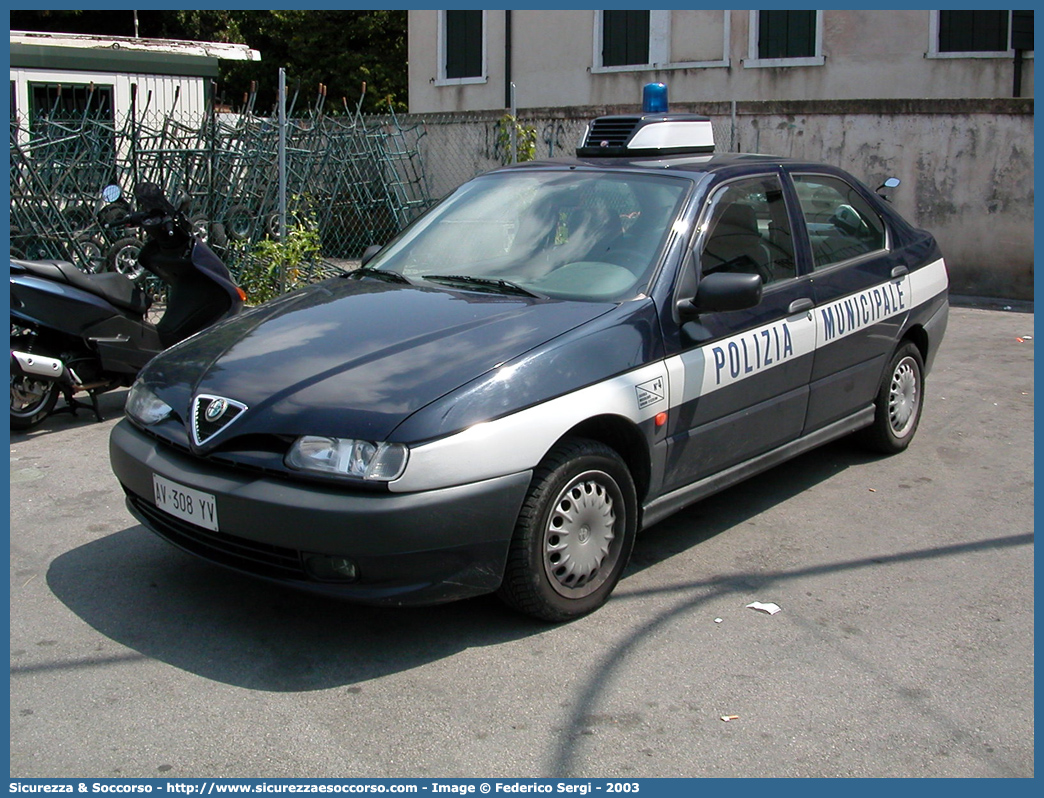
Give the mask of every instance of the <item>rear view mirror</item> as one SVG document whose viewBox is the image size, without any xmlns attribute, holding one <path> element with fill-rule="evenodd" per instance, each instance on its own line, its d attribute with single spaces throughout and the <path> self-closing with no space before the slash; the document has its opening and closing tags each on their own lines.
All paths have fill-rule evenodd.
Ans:
<svg viewBox="0 0 1044 798">
<path fill-rule="evenodd" d="M 122 189 L 117 185 L 113 184 L 105 187 L 102 191 L 102 198 L 108 203 L 116 202 L 122 195 Z"/>
</svg>

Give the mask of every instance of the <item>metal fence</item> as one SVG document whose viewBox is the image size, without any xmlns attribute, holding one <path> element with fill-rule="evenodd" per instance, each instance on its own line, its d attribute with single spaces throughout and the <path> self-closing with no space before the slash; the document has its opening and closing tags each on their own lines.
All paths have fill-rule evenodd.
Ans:
<svg viewBox="0 0 1044 798">
<path fill-rule="evenodd" d="M 16 257 L 69 259 L 89 271 L 121 267 L 119 235 L 102 230 L 96 219 L 102 187 L 115 182 L 128 193 L 140 181 L 156 182 L 177 203 L 188 200 L 189 215 L 198 231 L 226 256 L 249 252 L 249 243 L 279 235 L 277 207 L 277 125 L 270 119 L 247 112 L 234 114 L 212 113 L 196 120 L 177 114 L 152 113 L 115 120 L 103 115 L 82 114 L 76 118 L 12 118 L 10 148 L 11 251 Z M 332 259 L 356 258 L 368 244 L 385 240 L 433 202 L 417 143 L 426 133 L 422 124 L 400 122 L 396 116 L 366 117 L 355 114 L 326 115 L 319 106 L 287 121 L 287 178 L 290 220 L 320 230 L 322 255 Z"/>
<path fill-rule="evenodd" d="M 76 117 L 43 114 L 32 119 L 12 118 L 10 148 L 11 253 L 16 257 L 69 259 L 87 271 L 113 269 L 132 272 L 141 242 L 132 236 L 103 230 L 97 222 L 102 187 L 116 182 L 128 193 L 139 181 L 157 182 L 176 203 L 187 199 L 192 224 L 238 273 L 249 263 L 258 241 L 280 239 L 278 204 L 278 125 L 272 117 L 255 114 L 249 105 L 238 114 L 213 112 L 194 119 L 175 110 L 132 113 L 123 118 L 85 112 Z M 359 258 L 368 245 L 385 242 L 427 207 L 469 178 L 512 160 L 509 119 L 499 114 L 363 115 L 346 107 L 330 114 L 322 94 L 311 107 L 287 118 L 288 223 L 318 231 L 318 255 L 296 282 L 329 274 L 328 264 L 341 265 Z M 586 119 L 563 117 L 518 120 L 536 134 L 535 158 L 572 155 L 586 127 Z M 719 149 L 726 150 L 732 139 L 731 120 L 726 117 L 713 119 Z"/>
</svg>

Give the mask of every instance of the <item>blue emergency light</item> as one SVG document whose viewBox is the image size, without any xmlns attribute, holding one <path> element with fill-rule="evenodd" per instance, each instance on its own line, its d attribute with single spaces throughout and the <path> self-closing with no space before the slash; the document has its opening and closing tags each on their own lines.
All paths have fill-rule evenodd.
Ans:
<svg viewBox="0 0 1044 798">
<path fill-rule="evenodd" d="M 666 84 L 660 82 L 644 84 L 643 93 L 642 109 L 643 113 L 666 113 L 669 111 L 668 104 L 668 90 Z"/>
</svg>

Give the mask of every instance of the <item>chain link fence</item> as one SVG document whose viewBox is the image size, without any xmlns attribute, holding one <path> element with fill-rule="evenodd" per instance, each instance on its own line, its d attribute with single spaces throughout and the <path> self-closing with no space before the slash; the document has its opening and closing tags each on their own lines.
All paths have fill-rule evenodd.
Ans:
<svg viewBox="0 0 1044 798">
<path fill-rule="evenodd" d="M 126 232 L 105 231 L 97 221 L 102 187 L 118 183 L 129 199 L 135 184 L 145 180 L 159 184 L 176 205 L 185 202 L 193 226 L 241 277 L 256 267 L 260 243 L 282 240 L 278 211 L 278 124 L 273 118 L 248 111 L 237 113 L 212 112 L 195 119 L 180 113 L 133 113 L 117 120 L 106 114 L 52 115 L 11 119 L 10 155 L 11 251 L 13 257 L 70 260 L 86 271 L 117 270 L 134 274 L 141 241 Z M 510 118 L 493 112 L 431 115 L 363 115 L 346 108 L 338 114 L 327 113 L 322 101 L 287 120 L 288 230 L 311 230 L 313 249 L 296 268 L 290 287 L 351 267 L 370 244 L 383 244 L 419 214 L 469 178 L 513 160 Z M 517 121 L 536 135 L 534 157 L 541 159 L 572 155 L 585 130 L 588 119 L 549 115 Z M 729 149 L 734 126 L 730 117 L 712 118 L 720 151 Z"/>
</svg>

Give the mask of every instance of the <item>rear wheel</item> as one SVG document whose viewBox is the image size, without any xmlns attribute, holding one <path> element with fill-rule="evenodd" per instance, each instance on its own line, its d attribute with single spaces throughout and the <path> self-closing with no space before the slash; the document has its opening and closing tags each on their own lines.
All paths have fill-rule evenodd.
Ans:
<svg viewBox="0 0 1044 798">
<path fill-rule="evenodd" d="M 923 359 L 919 350 L 912 342 L 906 341 L 894 354 L 880 386 L 875 402 L 875 416 L 873 424 L 859 432 L 860 442 L 872 450 L 888 454 L 898 453 L 905 450 L 913 438 L 919 423 L 924 399 Z"/>
<path fill-rule="evenodd" d="M 11 394 L 11 429 L 20 430 L 28 429 L 42 421 L 53 409 L 57 401 L 60 389 L 56 381 L 42 380 L 31 376 L 12 373 L 10 378 Z"/>
<path fill-rule="evenodd" d="M 627 564 L 637 530 L 637 501 L 634 483 L 626 466 L 617 453 L 601 443 L 585 439 L 568 439 L 555 446 L 537 468 L 518 519 L 499 596 L 509 605 L 529 615 L 548 621 L 565 621 L 585 615 L 605 603 Z"/>
</svg>

